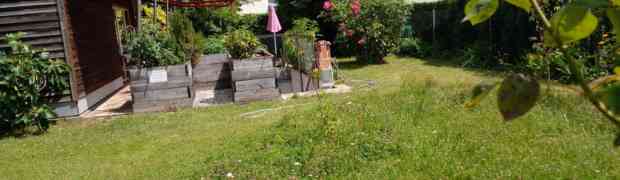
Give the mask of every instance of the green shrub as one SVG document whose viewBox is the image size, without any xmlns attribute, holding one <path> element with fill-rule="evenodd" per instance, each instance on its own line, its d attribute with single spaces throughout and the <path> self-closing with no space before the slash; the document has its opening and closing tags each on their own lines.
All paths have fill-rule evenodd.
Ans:
<svg viewBox="0 0 620 180">
<path fill-rule="evenodd" d="M 224 35 L 237 29 L 247 29 L 257 34 L 266 33 L 265 26 L 267 20 L 265 15 L 241 15 L 237 12 L 228 8 L 212 9 L 198 8 L 200 9 L 189 9 L 183 11 L 186 16 L 191 19 L 196 30 L 202 32 L 205 37 Z"/>
<path fill-rule="evenodd" d="M 257 37 L 251 32 L 247 30 L 243 29 L 239 29 L 228 33 L 225 37 L 225 46 L 230 55 L 234 59 L 244 59 L 252 57 L 260 46 L 260 43 Z"/>
<path fill-rule="evenodd" d="M 215 36 L 207 38 L 206 37 L 205 43 L 206 45 L 204 53 L 207 54 L 212 54 L 225 53 L 226 51 L 226 47 L 224 46 L 225 40 L 224 41 L 224 36 Z"/>
<path fill-rule="evenodd" d="M 183 57 L 185 56 L 181 47 L 176 42 L 167 30 L 165 30 L 159 24 L 153 23 L 148 19 L 142 19 L 140 32 L 129 32 L 127 47 L 127 52 L 131 57 L 129 64 L 142 67 L 150 67 L 172 65 L 181 64 L 186 62 Z"/>
<path fill-rule="evenodd" d="M 335 9 L 326 12 L 322 15 L 329 17 L 336 22 L 344 23 L 341 29 L 343 33 L 347 33 L 347 37 L 358 44 L 360 48 L 357 54 L 358 59 L 373 63 L 382 63 L 387 55 L 398 50 L 401 32 L 403 28 L 405 19 L 409 11 L 407 6 L 403 0 L 359 0 L 361 7 L 358 12 L 353 11 L 349 3 L 358 1 L 338 0 L 334 0 L 335 5 Z"/>
<path fill-rule="evenodd" d="M 401 38 L 400 41 L 399 49 L 397 53 L 400 55 L 409 56 L 422 57 L 426 57 L 432 54 L 432 46 L 426 43 L 420 39 L 414 37 L 410 37 L 408 38 Z"/>
<path fill-rule="evenodd" d="M 242 28 L 247 29 L 256 34 L 264 34 L 268 33 L 265 27 L 267 23 L 267 15 L 263 14 L 248 14 L 246 15 L 241 15 L 240 21 L 239 22 L 236 26 L 237 29 Z"/>
<path fill-rule="evenodd" d="M 616 57 L 610 56 L 608 54 L 614 54 L 613 48 L 600 48 L 598 53 L 592 53 L 578 47 L 571 47 L 566 50 L 567 54 L 557 50 L 546 50 L 539 48 L 535 48 L 533 52 L 526 55 L 522 64 L 518 64 L 515 69 L 527 72 L 543 79 L 554 80 L 568 84 L 577 82 L 573 74 L 570 70 L 569 65 L 566 63 L 568 58 L 576 58 L 584 66 L 583 71 L 584 78 L 589 81 L 590 81 L 603 76 L 609 75 L 612 71 Z"/>
<path fill-rule="evenodd" d="M 173 37 L 185 56 L 185 61 L 191 61 L 193 65 L 199 63 L 199 59 L 207 47 L 206 43 L 206 38 L 200 33 L 195 31 L 192 21 L 188 18 L 184 14 L 180 12 L 175 12 L 172 16 L 170 20 L 170 31 Z"/>
<path fill-rule="evenodd" d="M 294 69 L 300 70 L 306 72 L 310 72 L 313 66 L 314 62 L 314 43 L 316 39 L 315 35 L 318 31 L 318 25 L 316 22 L 306 18 L 300 18 L 302 19 L 295 20 L 293 28 L 292 28 L 284 34 L 283 43 L 283 58 L 286 63 L 293 66 Z"/>
<path fill-rule="evenodd" d="M 459 57 L 460 62 L 462 67 L 473 68 L 483 68 L 490 69 L 496 66 L 501 63 L 494 55 L 492 52 L 491 45 L 488 41 L 477 41 L 467 46 L 460 52 Z"/>
<path fill-rule="evenodd" d="M 49 59 L 48 53 L 43 53 L 33 49 L 19 40 L 24 35 L 19 33 L 7 35 L 6 38 L 12 50 L 6 53 L 0 52 L 0 135 L 12 131 L 18 133 L 28 126 L 36 126 L 40 132 L 46 131 L 49 126 L 49 119 L 54 118 L 55 114 L 49 104 L 57 100 L 64 95 L 63 92 L 69 88 L 68 79 L 70 71 L 70 67 L 62 61 Z"/>
</svg>

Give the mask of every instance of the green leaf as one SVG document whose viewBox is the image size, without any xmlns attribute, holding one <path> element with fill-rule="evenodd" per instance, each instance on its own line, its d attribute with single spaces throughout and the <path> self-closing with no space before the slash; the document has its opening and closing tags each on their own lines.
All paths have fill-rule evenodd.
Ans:
<svg viewBox="0 0 620 180">
<path fill-rule="evenodd" d="M 614 141 L 614 146 L 616 147 L 620 147 L 620 133 L 619 133 Z"/>
<path fill-rule="evenodd" d="M 475 86 L 472 92 L 472 99 L 468 102 L 465 105 L 466 108 L 473 108 L 479 105 L 481 101 L 485 99 L 490 93 L 493 90 L 498 86 L 498 83 L 495 83 L 483 82 Z"/>
<path fill-rule="evenodd" d="M 575 4 L 575 5 L 583 7 L 592 8 L 600 8 L 609 6 L 609 0 L 578 0 L 574 2 Z"/>
<path fill-rule="evenodd" d="M 620 75 L 615 74 L 613 75 L 612 75 L 601 77 L 592 81 L 589 83 L 589 87 L 594 91 L 596 91 L 603 86 L 615 81 L 620 81 Z"/>
<path fill-rule="evenodd" d="M 616 36 L 617 40 L 620 40 L 620 9 L 616 8 L 611 8 L 607 9 L 607 14 L 608 18 L 613 26 L 613 33 L 617 35 Z"/>
<path fill-rule="evenodd" d="M 499 4 L 499 0 L 470 0 L 466 5 L 465 9 L 465 13 L 466 17 L 463 20 L 463 22 L 468 21 L 473 25 L 475 25 L 485 21 L 491 17 L 495 13 L 498 8 Z"/>
<path fill-rule="evenodd" d="M 620 6 L 620 0 L 610 0 L 612 6 Z"/>
<path fill-rule="evenodd" d="M 545 31 L 545 44 L 551 46 L 556 47 L 583 39 L 589 36 L 596 28 L 598 24 L 598 19 L 594 16 L 589 8 L 585 7 L 570 5 L 571 6 L 564 7 L 551 18 L 551 27 L 550 31 Z M 553 35 L 557 36 L 557 39 L 552 36 Z"/>
<path fill-rule="evenodd" d="M 531 0 L 507 0 L 505 1 L 524 10 L 529 13 L 531 11 L 532 5 L 530 1 Z"/>
<path fill-rule="evenodd" d="M 512 120 L 524 115 L 528 112 L 534 107 L 540 96 L 540 86 L 537 80 L 522 74 L 513 74 L 505 79 L 502 83 L 498 95 L 498 103 L 500 111 L 505 120 L 508 121 Z"/>
<path fill-rule="evenodd" d="M 614 83 L 607 86 L 605 87 L 596 92 L 596 95 L 598 99 L 606 105 L 607 109 L 608 109 L 614 113 L 616 113 L 620 112 L 620 84 L 618 83 Z"/>
</svg>

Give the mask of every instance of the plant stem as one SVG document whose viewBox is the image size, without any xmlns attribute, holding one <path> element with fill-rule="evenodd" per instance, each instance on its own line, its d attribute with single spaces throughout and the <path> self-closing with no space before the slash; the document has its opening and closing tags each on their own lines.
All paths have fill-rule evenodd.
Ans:
<svg viewBox="0 0 620 180">
<path fill-rule="evenodd" d="M 607 109 L 603 103 L 599 101 L 599 99 L 595 96 L 593 91 L 587 83 L 579 66 L 575 58 L 571 57 L 567 60 L 569 67 L 570 71 L 572 72 L 580 86 L 583 91 L 583 95 L 594 105 L 596 109 L 602 113 L 610 122 L 620 128 L 620 120 L 612 112 Z M 541 6 L 539 5 L 538 0 L 530 0 L 532 3 L 537 13 L 540 17 L 545 25 L 545 29 L 549 30 L 552 29 L 552 25 L 542 10 Z M 552 37 L 556 42 L 560 43 L 561 41 L 556 32 L 550 33 Z M 559 44 L 561 50 L 564 54 L 568 54 L 565 48 L 561 47 L 563 45 Z"/>
</svg>

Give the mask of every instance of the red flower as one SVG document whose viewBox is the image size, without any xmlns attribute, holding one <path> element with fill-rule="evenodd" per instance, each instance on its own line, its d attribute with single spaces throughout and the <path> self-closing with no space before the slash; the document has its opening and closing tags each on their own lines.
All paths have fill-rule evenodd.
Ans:
<svg viewBox="0 0 620 180">
<path fill-rule="evenodd" d="M 361 4 L 359 0 L 353 0 L 351 3 L 351 7 L 352 13 L 356 16 L 358 16 L 360 14 L 361 10 Z"/>
<path fill-rule="evenodd" d="M 326 0 L 323 4 L 323 9 L 328 10 L 328 11 L 333 9 L 334 6 L 332 2 L 330 1 L 332 0 Z"/>
</svg>

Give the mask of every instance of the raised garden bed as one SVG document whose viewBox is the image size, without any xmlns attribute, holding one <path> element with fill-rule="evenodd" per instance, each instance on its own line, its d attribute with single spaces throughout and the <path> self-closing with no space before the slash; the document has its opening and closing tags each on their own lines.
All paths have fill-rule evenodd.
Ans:
<svg viewBox="0 0 620 180">
<path fill-rule="evenodd" d="M 187 64 L 162 67 L 146 68 L 139 69 L 135 68 L 129 69 L 131 91 L 133 103 L 133 112 L 143 112 L 164 111 L 184 107 L 191 107 L 193 102 L 192 79 L 192 70 L 191 65 Z"/>
<path fill-rule="evenodd" d="M 245 103 L 253 101 L 274 99 L 279 97 L 280 93 L 276 86 L 276 70 L 273 64 L 272 56 L 261 56 L 247 59 L 232 59 L 232 68 L 231 77 L 233 84 L 234 96 L 234 101 L 240 103 Z"/>
<path fill-rule="evenodd" d="M 197 89 L 213 90 L 216 89 L 227 89 L 231 88 L 231 65 L 226 54 L 214 54 L 212 55 L 206 55 L 201 57 L 200 63 L 196 64 L 193 68 L 193 74 L 194 88 Z"/>
</svg>

